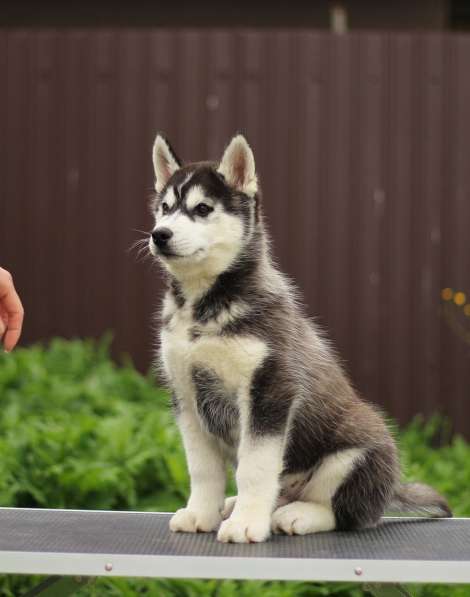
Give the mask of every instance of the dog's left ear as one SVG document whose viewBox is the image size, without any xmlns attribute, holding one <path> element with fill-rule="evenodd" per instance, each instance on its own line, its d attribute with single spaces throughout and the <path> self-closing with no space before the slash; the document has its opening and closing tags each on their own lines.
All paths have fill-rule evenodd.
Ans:
<svg viewBox="0 0 470 597">
<path fill-rule="evenodd" d="M 254 155 L 251 148 L 243 135 L 237 134 L 231 141 L 225 151 L 219 166 L 218 170 L 225 178 L 228 184 L 234 187 L 238 190 L 252 197 L 258 192 L 258 185 L 255 167 Z"/>
<path fill-rule="evenodd" d="M 155 176 L 155 190 L 159 193 L 164 187 L 174 172 L 181 168 L 181 162 L 176 155 L 169 142 L 161 134 L 157 134 L 153 148 L 153 161 Z"/>
</svg>

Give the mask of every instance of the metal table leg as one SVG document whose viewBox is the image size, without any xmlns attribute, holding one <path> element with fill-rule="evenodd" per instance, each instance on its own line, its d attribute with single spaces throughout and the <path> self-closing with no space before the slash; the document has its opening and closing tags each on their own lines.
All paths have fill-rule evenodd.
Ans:
<svg viewBox="0 0 470 597">
<path fill-rule="evenodd" d="M 93 577 L 66 576 L 62 577 L 53 576 L 48 578 L 25 594 L 24 597 L 33 597 L 39 595 L 42 597 L 63 597 L 74 594 L 79 588 L 84 586 L 93 580 Z"/>
<path fill-rule="evenodd" d="M 373 583 L 375 584 L 368 584 L 364 586 L 364 589 L 370 593 L 374 597 L 412 597 L 410 593 L 402 586 L 398 584 Z"/>
</svg>

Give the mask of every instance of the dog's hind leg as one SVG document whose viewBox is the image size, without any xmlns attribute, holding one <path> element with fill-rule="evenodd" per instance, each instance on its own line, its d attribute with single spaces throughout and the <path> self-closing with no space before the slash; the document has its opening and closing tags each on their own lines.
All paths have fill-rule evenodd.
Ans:
<svg viewBox="0 0 470 597">
<path fill-rule="evenodd" d="M 332 506 L 336 520 L 336 529 L 341 530 L 351 530 L 376 526 L 391 501 L 396 489 L 399 477 L 398 464 L 394 444 L 373 447 L 364 452 L 363 456 L 352 469 L 347 477 L 332 497 Z"/>
<path fill-rule="evenodd" d="M 334 513 L 331 506 L 309 502 L 295 501 L 277 509 L 272 515 L 271 526 L 273 532 L 276 533 L 282 532 L 291 535 L 296 534 L 301 535 L 318 532 L 334 530 L 336 525 Z"/>
<path fill-rule="evenodd" d="M 336 452 L 325 457 L 318 466 L 312 472 L 310 478 L 298 495 L 293 501 L 276 509 L 272 516 L 271 526 L 274 532 L 283 532 L 289 534 L 305 534 L 332 530 L 338 527 L 335 508 L 334 497 L 356 468 L 360 467 L 364 454 L 364 450 L 357 448 L 352 448 Z"/>
</svg>

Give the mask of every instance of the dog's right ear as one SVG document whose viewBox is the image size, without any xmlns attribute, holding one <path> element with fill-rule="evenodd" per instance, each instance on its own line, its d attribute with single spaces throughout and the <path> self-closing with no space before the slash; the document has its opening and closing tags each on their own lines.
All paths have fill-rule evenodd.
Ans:
<svg viewBox="0 0 470 597">
<path fill-rule="evenodd" d="M 161 192 L 171 176 L 181 167 L 182 163 L 176 155 L 170 144 L 163 135 L 157 133 L 153 148 L 153 161 L 155 176 L 155 189 L 157 192 Z"/>
</svg>

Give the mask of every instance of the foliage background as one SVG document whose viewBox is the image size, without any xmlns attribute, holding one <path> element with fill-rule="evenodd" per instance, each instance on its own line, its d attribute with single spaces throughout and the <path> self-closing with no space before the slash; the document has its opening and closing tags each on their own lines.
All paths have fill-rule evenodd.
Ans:
<svg viewBox="0 0 470 597">
<path fill-rule="evenodd" d="M 142 376 L 128 360 L 118 367 L 109 356 L 109 337 L 100 342 L 53 340 L 48 347 L 37 345 L 0 356 L 0 506 L 101 509 L 173 510 L 183 504 L 189 487 L 180 439 L 168 406 L 168 395 L 156 385 L 151 375 Z M 436 418 L 426 423 L 418 419 L 398 434 L 406 478 L 429 482 L 448 497 L 456 516 L 470 516 L 470 446 L 459 436 L 451 437 L 446 425 Z M 222 597 L 260 595 L 268 597 L 330 595 L 358 597 L 364 593 L 358 585 L 319 583 L 112 579 L 100 579 L 79 594 L 92 596 L 171 595 L 184 597 L 203 595 Z M 0 577 L 0 594 L 8 597 L 21 594 L 38 579 L 16 576 Z M 417 596 L 468 596 L 468 587 L 420 586 L 412 588 Z"/>
</svg>

